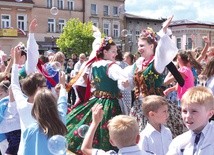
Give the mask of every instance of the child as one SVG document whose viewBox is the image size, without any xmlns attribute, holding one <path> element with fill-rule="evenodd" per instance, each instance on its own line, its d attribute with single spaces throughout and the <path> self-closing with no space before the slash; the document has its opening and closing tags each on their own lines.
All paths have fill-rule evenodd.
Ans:
<svg viewBox="0 0 214 155">
<path fill-rule="evenodd" d="M 195 154 L 200 155 L 210 155 L 214 153 L 214 123 L 212 122 L 209 123 L 209 120 L 212 116 L 214 112 L 214 98 L 212 93 L 208 88 L 200 86 L 190 88 L 183 96 L 181 100 L 181 105 L 183 122 L 184 122 L 189 131 L 186 132 L 180 135 L 174 139 L 173 140 L 169 147 L 169 151 L 168 151 L 167 155 L 191 155 Z"/>
<path fill-rule="evenodd" d="M 55 97 L 53 95 L 51 91 L 46 88 L 45 88 L 38 90 L 35 96 L 32 111 L 31 113 L 37 122 L 32 124 L 24 131 L 23 136 L 23 150 L 19 150 L 20 155 L 51 155 L 51 152 L 49 151 L 47 146 L 49 138 L 50 138 L 55 135 L 65 135 L 67 131 L 66 126 L 64 125 L 66 117 L 67 109 L 67 102 L 65 86 L 65 75 L 61 73 L 60 78 L 60 82 L 59 82 L 61 87 L 58 102 L 57 101 Z"/>
<path fill-rule="evenodd" d="M 118 154 L 122 154 L 131 155 L 144 155 L 151 154 L 139 149 L 137 145 L 138 142 L 140 137 L 139 134 L 139 129 L 137 121 L 133 117 L 125 115 L 119 115 L 114 117 L 109 121 L 108 126 L 110 140 L 109 140 L 112 145 L 117 147 L 119 150 Z M 86 135 L 83 141 L 81 149 L 84 154 L 87 155 L 92 155 L 90 154 L 96 155 L 101 154 L 99 155 L 109 154 L 116 155 L 117 153 L 115 151 L 111 150 L 107 152 L 103 150 L 97 149 L 92 148 L 92 144 L 95 132 L 101 121 L 104 113 L 102 109 L 103 108 L 102 104 L 95 104 L 92 108 L 92 122 Z"/>
<path fill-rule="evenodd" d="M 6 150 L 6 152 L 2 150 L 1 151 L 2 154 L 17 154 L 19 147 L 21 133 L 20 126 L 19 116 L 17 112 L 16 102 L 14 100 L 11 88 L 10 87 L 10 81 L 6 80 L 5 80 L 0 83 L 0 95 L 1 101 L 0 99 L 1 106 L 6 103 L 5 108 L 3 111 L 3 115 L 1 115 L 0 128 L 0 134 L 4 134 L 5 135 L 8 142 L 8 146 Z M 1 111 L 2 109 L 3 107 L 1 107 Z M 4 97 L 4 98 L 1 97 L 5 96 Z"/>
<path fill-rule="evenodd" d="M 166 127 L 162 124 L 166 124 L 167 120 L 169 116 L 168 111 L 168 104 L 167 100 L 163 97 L 155 95 L 151 95 L 144 98 L 143 101 L 142 107 L 143 113 L 148 120 L 147 124 L 145 128 L 140 134 L 140 140 L 139 144 L 138 144 L 141 149 L 146 150 L 153 152 L 158 155 L 164 155 L 167 153 L 170 142 L 171 144 L 172 138 L 172 134 L 169 128 Z"/>
<path fill-rule="evenodd" d="M 164 92 L 164 93 L 166 96 L 171 92 L 176 90 L 177 92 L 177 96 L 178 102 L 179 100 L 178 106 L 180 106 L 180 99 L 181 99 L 183 94 L 190 88 L 194 86 L 194 78 L 193 73 L 190 66 L 191 57 L 190 57 L 188 52 L 184 51 L 180 51 L 177 56 L 177 60 L 179 67 L 179 71 L 182 76 L 184 80 L 185 81 L 183 86 L 182 87 L 178 84 L 175 85 L 166 89 Z M 170 81 L 175 78 L 172 76 L 165 79 L 165 83 L 167 83 L 167 81 Z"/>
</svg>

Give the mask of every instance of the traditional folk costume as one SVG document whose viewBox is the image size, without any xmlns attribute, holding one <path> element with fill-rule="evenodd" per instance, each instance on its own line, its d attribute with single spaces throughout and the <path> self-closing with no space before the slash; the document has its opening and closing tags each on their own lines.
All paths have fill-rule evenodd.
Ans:
<svg viewBox="0 0 214 155">
<path fill-rule="evenodd" d="M 134 82 L 134 86 L 135 97 L 134 106 L 132 107 L 130 115 L 136 117 L 138 122 L 139 122 L 140 131 L 142 131 L 146 125 L 147 120 L 142 111 L 142 101 L 143 97 L 150 95 L 159 95 L 164 96 L 163 91 L 162 85 L 164 80 L 164 75 L 162 74 L 166 66 L 172 66 L 171 62 L 176 55 L 178 50 L 177 48 L 167 34 L 164 34 L 161 30 L 158 34 L 160 37 L 160 41 L 159 39 L 158 44 L 155 51 L 155 55 L 153 56 L 147 61 L 143 58 L 142 57 L 138 59 L 131 69 L 126 69 L 130 71 L 127 72 L 133 72 L 132 74 L 128 74 L 133 76 Z M 173 136 L 176 136 L 182 133 L 183 133 L 183 124 L 179 107 L 172 103 L 169 103 L 169 117 L 167 125 L 169 127 L 173 134 Z M 176 73 L 178 71 L 173 68 L 175 67 L 172 67 L 168 70 L 175 70 Z"/>
<path fill-rule="evenodd" d="M 104 116 L 96 132 L 95 136 L 93 140 L 93 147 L 96 148 L 106 150 L 118 150 L 110 144 L 109 139 L 109 135 L 107 127 L 108 121 L 113 117 L 117 115 L 122 114 L 120 106 L 118 100 L 121 96 L 118 83 L 118 80 L 123 79 L 127 79 L 124 74 L 124 72 L 120 66 L 113 62 L 109 60 L 97 59 L 96 55 L 91 61 L 89 57 L 89 61 L 86 65 L 91 64 L 89 73 L 90 78 L 93 85 L 93 94 L 89 101 L 85 103 L 80 104 L 76 107 L 67 115 L 67 119 L 66 124 L 68 131 L 67 137 L 68 145 L 69 150 L 78 154 L 82 154 L 81 149 L 83 138 L 78 134 L 78 130 L 81 125 L 89 125 L 92 121 L 92 115 L 91 108 L 97 103 L 103 105 Z M 107 39 L 103 42 L 108 41 L 106 42 L 112 41 Z M 97 44 L 102 48 L 103 40 L 101 45 Z M 90 61 L 92 62 L 94 63 L 90 64 Z M 93 51 L 95 50 L 93 46 Z M 100 39 L 97 40 L 100 41 Z M 95 41 L 96 43 L 96 38 Z"/>
</svg>

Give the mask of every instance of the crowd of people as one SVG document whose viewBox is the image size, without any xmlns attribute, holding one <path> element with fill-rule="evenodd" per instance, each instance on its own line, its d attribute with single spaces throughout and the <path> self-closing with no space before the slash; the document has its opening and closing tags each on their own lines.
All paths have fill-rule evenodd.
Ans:
<svg viewBox="0 0 214 155">
<path fill-rule="evenodd" d="M 187 155 L 191 154 L 204 155 L 210 155 L 214 153 L 214 125 L 212 121 L 214 113 L 214 47 L 211 47 L 209 37 L 203 37 L 205 45 L 201 51 L 195 50 L 178 50 L 170 35 L 169 26 L 173 17 L 169 17 L 164 23 L 161 30 L 156 33 L 151 28 L 143 29 L 138 39 L 138 51 L 139 57 L 129 52 L 120 51 L 111 37 L 101 37 L 101 33 L 97 27 L 92 27 L 94 39 L 91 55 L 87 56 L 82 52 L 79 56 L 73 52 L 72 57 L 66 58 L 63 52 L 48 52 L 44 55 L 40 56 L 34 34 L 38 26 L 37 19 L 32 20 L 29 26 L 28 40 L 26 47 L 21 43 L 11 49 L 10 60 L 6 61 L 5 54 L 1 50 L 0 97 L 0 150 L 2 155 L 49 155 L 53 154 L 48 146 L 49 139 L 57 134 L 65 137 L 68 145 L 67 152 L 62 150 L 62 154 L 80 154 L 91 155 L 102 154 L 147 155 L 151 154 L 162 155 Z M 85 136 L 79 134 L 79 130 L 83 125 L 88 126 Z"/>
</svg>

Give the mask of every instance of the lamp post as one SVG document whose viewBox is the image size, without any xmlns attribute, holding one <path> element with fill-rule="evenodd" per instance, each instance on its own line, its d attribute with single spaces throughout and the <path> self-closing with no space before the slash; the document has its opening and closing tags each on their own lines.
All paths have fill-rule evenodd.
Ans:
<svg viewBox="0 0 214 155">
<path fill-rule="evenodd" d="M 131 53 L 132 51 L 133 41 L 131 40 L 128 42 L 130 50 L 129 52 Z"/>
<path fill-rule="evenodd" d="M 52 48 L 51 48 L 53 51 L 54 47 L 54 42 L 55 40 L 54 36 L 51 36 Z"/>
</svg>

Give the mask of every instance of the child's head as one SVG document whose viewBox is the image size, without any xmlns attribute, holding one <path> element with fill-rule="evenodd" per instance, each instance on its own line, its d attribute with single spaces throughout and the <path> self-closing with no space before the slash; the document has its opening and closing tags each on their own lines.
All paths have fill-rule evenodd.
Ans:
<svg viewBox="0 0 214 155">
<path fill-rule="evenodd" d="M 30 74 L 25 78 L 21 81 L 22 89 L 25 95 L 27 95 L 29 97 L 35 95 L 35 94 L 37 90 L 37 88 L 46 86 L 46 80 L 44 76 L 42 74 L 38 73 L 33 73 L 31 74 Z"/>
<path fill-rule="evenodd" d="M 136 119 L 130 116 L 124 115 L 120 115 L 113 117 L 109 122 L 108 126 L 110 138 L 110 143 L 111 141 L 112 145 L 116 146 L 119 148 L 127 147 L 130 146 L 135 145 L 138 143 L 139 139 L 139 127 L 137 122 Z"/>
<path fill-rule="evenodd" d="M 182 97 L 181 101 L 182 115 L 182 116 L 184 123 L 188 129 L 192 130 L 195 132 L 201 132 L 208 122 L 211 117 L 212 117 L 214 109 L 214 98 L 212 93 L 211 90 L 205 87 L 200 86 L 196 86 L 198 87 L 195 87 L 188 89 Z"/>
<path fill-rule="evenodd" d="M 33 117 L 37 120 L 40 127 L 48 137 L 50 137 L 54 135 L 65 135 L 67 130 L 66 129 L 65 125 L 63 123 L 60 119 L 57 108 L 57 101 L 51 91 L 46 88 L 44 88 L 39 90 L 38 90 L 35 96 L 32 111 L 31 113 Z"/>
<path fill-rule="evenodd" d="M 148 95 L 150 96 L 146 96 L 143 100 L 142 107 L 143 113 L 148 119 L 150 121 L 154 122 L 158 124 L 165 124 L 167 121 L 169 115 L 168 112 L 168 103 L 166 99 L 164 97 L 156 95 Z"/>
</svg>

